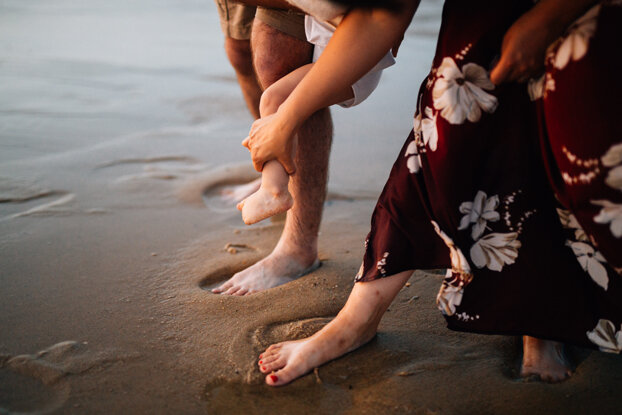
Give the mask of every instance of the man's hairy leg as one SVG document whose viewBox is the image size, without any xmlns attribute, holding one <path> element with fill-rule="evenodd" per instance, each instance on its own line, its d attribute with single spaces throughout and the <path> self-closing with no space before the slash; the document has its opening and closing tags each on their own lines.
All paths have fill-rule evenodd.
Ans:
<svg viewBox="0 0 622 415">
<path fill-rule="evenodd" d="M 236 73 L 237 80 L 247 107 L 253 118 L 256 119 L 260 117 L 259 106 L 262 90 L 259 84 L 254 70 L 250 40 L 241 40 L 225 37 L 225 49 L 228 59 Z M 226 186 L 221 191 L 221 197 L 224 202 L 233 206 L 258 190 L 262 180 L 258 179 L 251 182 L 240 185 Z"/>
<path fill-rule="evenodd" d="M 290 179 L 290 192 L 294 199 L 294 206 L 288 212 L 284 229 L 278 244 L 270 255 L 252 266 L 236 274 L 213 292 L 236 295 L 249 294 L 283 284 L 301 276 L 318 267 L 317 250 L 318 234 L 326 191 L 329 155 L 332 138 L 332 124 L 329 111 L 325 108 L 313 115 L 299 130 L 298 151 L 295 159 L 297 171 Z M 312 45 L 287 35 L 257 20 L 253 26 L 252 41 L 255 69 L 263 89 L 298 67 L 310 62 L 312 53 Z"/>
</svg>

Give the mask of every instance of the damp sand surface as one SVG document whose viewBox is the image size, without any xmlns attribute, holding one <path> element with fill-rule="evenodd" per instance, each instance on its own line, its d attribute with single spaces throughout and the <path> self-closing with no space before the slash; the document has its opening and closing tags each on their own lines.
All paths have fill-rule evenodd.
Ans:
<svg viewBox="0 0 622 415">
<path fill-rule="evenodd" d="M 328 197 L 320 237 L 321 268 L 295 282 L 249 297 L 222 297 L 205 290 L 268 254 L 280 236 L 282 219 L 245 227 L 235 207 L 220 200 L 221 189 L 255 179 L 246 150 L 239 145 L 252 123 L 224 54 L 215 6 L 209 1 L 146 1 L 7 0 L 0 4 L 0 321 L 0 414 L 49 413 L 372 414 L 484 414 L 619 413 L 622 361 L 616 356 L 571 349 L 576 374 L 560 386 L 521 381 L 517 376 L 519 357 L 516 338 L 449 332 L 433 303 L 442 275 L 417 271 L 384 317 L 377 337 L 364 347 L 322 367 L 290 385 L 276 389 L 265 386 L 256 366 L 257 355 L 273 342 L 309 336 L 328 322 L 344 304 L 360 261 L 372 209 L 412 123 L 416 90 L 429 68 L 440 18 L 441 1 L 425 0 L 402 45 L 397 65 L 386 72 L 378 90 L 365 104 L 350 110 L 333 109 L 335 129 Z"/>
</svg>

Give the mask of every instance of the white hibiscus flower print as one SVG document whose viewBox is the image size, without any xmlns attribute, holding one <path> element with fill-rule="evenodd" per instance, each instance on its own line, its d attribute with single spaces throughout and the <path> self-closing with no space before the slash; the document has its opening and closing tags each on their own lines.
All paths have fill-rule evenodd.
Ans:
<svg viewBox="0 0 622 415">
<path fill-rule="evenodd" d="M 568 34 L 561 42 L 553 59 L 553 64 L 555 68 L 562 69 L 567 65 L 570 60 L 576 61 L 581 59 L 586 53 L 588 49 L 588 44 L 590 39 L 595 33 L 597 26 L 597 21 L 601 5 L 596 5 L 590 9 L 587 13 L 577 20 L 568 30 Z"/>
<path fill-rule="evenodd" d="M 450 257 L 453 271 L 460 274 L 471 274 L 471 270 L 466 258 L 459 248 L 455 245 L 453 241 L 446 233 L 441 230 L 439 226 L 435 221 L 431 221 L 437 234 L 441 237 L 449 249 L 450 251 Z"/>
<path fill-rule="evenodd" d="M 405 153 L 405 156 L 407 159 L 406 163 L 410 173 L 416 173 L 420 170 L 422 165 L 421 162 L 421 158 L 417 148 L 416 142 L 413 140 L 408 146 Z"/>
<path fill-rule="evenodd" d="M 433 100 L 434 108 L 441 111 L 441 116 L 451 124 L 461 124 L 467 119 L 472 122 L 476 122 L 481 118 L 482 110 L 489 113 L 494 112 L 498 105 L 498 99 L 484 90 L 494 90 L 494 85 L 490 80 L 488 74 L 484 68 L 474 63 L 467 63 L 460 70 L 453 59 L 445 56 L 438 70 L 439 77 L 434 84 L 433 93 Z"/>
<path fill-rule="evenodd" d="M 477 268 L 482 268 L 486 267 L 491 270 L 496 271 L 501 271 L 504 265 L 513 264 L 518 256 L 518 249 L 522 246 L 519 240 L 517 231 L 510 233 L 491 233 L 482 237 L 472 246 L 470 251 L 471 259 Z"/>
<path fill-rule="evenodd" d="M 436 300 L 439 310 L 445 315 L 450 316 L 454 315 L 456 311 L 456 307 L 460 306 L 464 291 L 463 284 L 457 285 L 449 284 L 445 281 L 442 285 Z M 451 277 L 452 271 L 447 269 L 447 275 L 446 280 Z"/>
<path fill-rule="evenodd" d="M 582 242 L 574 242 L 568 241 L 567 244 L 571 248 L 583 270 L 587 272 L 593 280 L 593 281 L 606 290 L 608 289 L 608 281 L 609 281 L 606 269 L 603 265 L 606 261 L 602 254 L 594 249 L 594 247 L 589 244 Z"/>
<path fill-rule="evenodd" d="M 529 96 L 531 101 L 535 101 L 543 97 L 547 96 L 548 92 L 555 91 L 555 82 L 550 73 L 546 73 L 537 79 L 530 79 L 527 87 Z"/>
<path fill-rule="evenodd" d="M 389 255 L 389 252 L 385 252 L 383 256 L 377 263 L 377 268 L 384 277 L 386 275 L 386 271 L 385 267 L 387 263 L 387 259 Z"/>
<path fill-rule="evenodd" d="M 622 351 L 622 330 L 616 332 L 614 324 L 610 321 L 605 319 L 600 319 L 594 329 L 586 333 L 590 341 L 599 346 L 599 349 L 604 352 L 619 353 Z"/>
<path fill-rule="evenodd" d="M 605 224 L 610 223 L 610 229 L 613 235 L 617 238 L 622 237 L 622 204 L 617 204 L 607 200 L 600 200 L 596 201 L 592 201 L 592 203 L 603 207 L 599 213 L 594 218 L 595 223 Z"/>
<path fill-rule="evenodd" d="M 568 210 L 557 208 L 557 212 L 563 227 L 567 229 L 573 229 L 575 238 L 578 242 L 579 241 L 589 242 L 589 238 L 583 229 L 579 224 L 575 216 Z"/>
<path fill-rule="evenodd" d="M 605 183 L 611 187 L 618 190 L 622 191 L 622 165 L 614 168 L 610 170 L 606 179 L 605 178 Z"/>
<path fill-rule="evenodd" d="M 461 220 L 458 230 L 462 230 L 467 229 L 470 224 L 473 223 L 472 232 L 472 236 L 473 240 L 477 240 L 484 232 L 488 221 L 494 222 L 500 220 L 500 215 L 496 210 L 499 205 L 499 198 L 497 194 L 488 198 L 486 193 L 480 190 L 477 193 L 473 202 L 464 202 L 460 205 L 459 210 L 464 215 Z"/>
<path fill-rule="evenodd" d="M 436 120 L 437 114 L 434 114 L 432 109 L 429 107 L 425 107 L 425 113 L 426 117 L 422 119 L 421 123 L 423 139 L 424 145 L 428 145 L 431 151 L 436 151 L 437 147 L 438 139 L 438 134 L 436 126 Z"/>
<path fill-rule="evenodd" d="M 422 119 L 422 113 L 418 111 L 415 115 L 413 122 L 413 129 L 415 136 L 419 135 L 421 133 L 422 127 L 421 123 Z"/>
<path fill-rule="evenodd" d="M 445 315 L 450 316 L 454 315 L 456 311 L 456 307 L 460 305 L 464 292 L 464 287 L 472 281 L 473 276 L 470 274 L 461 274 L 448 269 L 447 271 L 436 300 L 439 310 Z M 475 318 L 471 318 L 472 321 Z"/>
<path fill-rule="evenodd" d="M 611 146 L 610 148 L 601 158 L 602 164 L 607 167 L 612 167 L 616 166 L 622 162 L 622 143 Z"/>
</svg>

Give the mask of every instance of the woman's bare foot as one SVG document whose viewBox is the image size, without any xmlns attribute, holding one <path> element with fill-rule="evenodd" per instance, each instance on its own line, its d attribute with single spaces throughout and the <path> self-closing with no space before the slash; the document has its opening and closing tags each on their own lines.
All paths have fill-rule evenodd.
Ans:
<svg viewBox="0 0 622 415">
<path fill-rule="evenodd" d="M 220 192 L 221 197 L 223 201 L 227 203 L 236 204 L 248 197 L 258 190 L 261 184 L 261 178 L 258 178 L 250 182 L 238 185 L 224 187 Z"/>
<path fill-rule="evenodd" d="M 287 188 L 273 193 L 263 186 L 253 194 L 238 204 L 237 207 L 242 213 L 242 217 L 245 224 L 250 225 L 258 222 L 267 218 L 286 211 L 290 209 L 293 205 L 293 199 Z"/>
<path fill-rule="evenodd" d="M 379 323 L 384 313 L 401 288 L 413 272 L 407 271 L 390 277 L 364 283 L 356 283 L 346 304 L 335 319 L 311 337 L 296 341 L 290 341 L 276 344 L 269 347 L 259 357 L 258 364 L 261 372 L 268 375 L 265 377 L 267 385 L 278 386 L 284 385 L 305 374 L 314 368 L 343 355 L 363 345 L 374 337 Z"/>
<path fill-rule="evenodd" d="M 554 383 L 560 382 L 568 378 L 572 373 L 569 364 L 564 356 L 561 343 L 536 338 L 528 336 L 523 336 L 523 359 L 521 369 L 521 377 L 538 376 L 542 381 Z"/>
</svg>

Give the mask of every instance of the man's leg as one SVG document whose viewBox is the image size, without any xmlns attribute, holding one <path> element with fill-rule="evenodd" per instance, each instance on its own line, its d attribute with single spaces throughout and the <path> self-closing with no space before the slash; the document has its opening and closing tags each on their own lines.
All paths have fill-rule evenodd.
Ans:
<svg viewBox="0 0 622 415">
<path fill-rule="evenodd" d="M 245 101 L 249 111 L 255 120 L 259 117 L 259 104 L 262 91 L 254 71 L 252 57 L 250 40 L 252 25 L 256 11 L 255 7 L 233 2 L 226 0 L 215 0 L 218 11 L 222 31 L 225 37 L 224 47 L 229 61 L 234 69 Z M 252 182 L 242 185 L 224 187 L 221 191 L 221 195 L 224 201 L 234 205 L 256 191 L 260 184 L 260 178 Z"/>
<path fill-rule="evenodd" d="M 270 255 L 252 266 L 236 274 L 218 289 L 228 294 L 244 295 L 286 283 L 319 266 L 317 255 L 317 241 L 326 189 L 328 173 L 328 162 L 332 136 L 332 124 L 329 111 L 325 109 L 317 112 L 300 128 L 298 150 L 295 161 L 297 166 L 297 171 L 290 179 L 290 191 L 295 201 L 293 208 L 289 210 L 283 232 L 277 245 Z M 310 62 L 312 54 L 312 45 L 294 37 L 287 35 L 256 19 L 251 37 L 256 72 L 261 85 L 266 88 L 280 78 L 298 67 Z"/>
<path fill-rule="evenodd" d="M 237 79 L 239 84 L 245 101 L 250 113 L 255 119 L 259 118 L 259 106 L 262 90 L 257 80 L 253 66 L 251 48 L 251 43 L 249 39 L 236 39 L 229 37 L 225 37 L 225 50 L 229 60 L 236 73 Z"/>
</svg>

